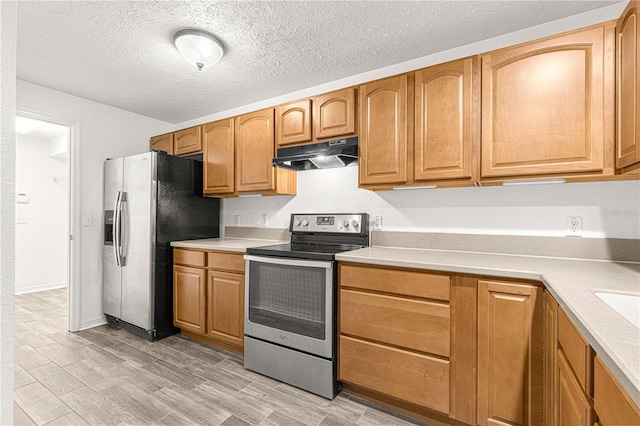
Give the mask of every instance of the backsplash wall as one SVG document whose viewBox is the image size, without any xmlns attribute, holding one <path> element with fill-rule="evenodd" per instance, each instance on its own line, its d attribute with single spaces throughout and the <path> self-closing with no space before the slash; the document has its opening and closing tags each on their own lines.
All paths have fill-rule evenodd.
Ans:
<svg viewBox="0 0 640 426">
<path fill-rule="evenodd" d="M 382 215 L 382 230 L 502 235 L 566 236 L 566 216 L 582 216 L 583 238 L 609 238 L 640 239 L 640 181 L 626 181 L 498 187 L 451 188 L 374 192 L 358 188 L 358 167 L 341 168 L 298 172 L 298 195 L 225 199 L 222 203 L 222 226 L 234 226 L 238 214 L 238 226 L 263 227 L 263 215 L 267 216 L 267 227 L 288 227 L 291 213 L 312 213 L 366 212 L 372 215 Z"/>
</svg>

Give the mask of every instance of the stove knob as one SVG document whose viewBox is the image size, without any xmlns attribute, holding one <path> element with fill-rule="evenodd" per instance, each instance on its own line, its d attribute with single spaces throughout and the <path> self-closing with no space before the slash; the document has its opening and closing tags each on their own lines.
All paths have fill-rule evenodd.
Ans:
<svg viewBox="0 0 640 426">
<path fill-rule="evenodd" d="M 350 225 L 348 220 L 344 219 L 346 220 L 343 220 L 343 225 L 345 229 L 348 229 L 349 225 Z"/>
<path fill-rule="evenodd" d="M 357 220 L 352 220 L 351 223 L 353 227 L 357 229 L 359 226 L 359 224 Z"/>
<path fill-rule="evenodd" d="M 301 221 L 298 219 L 296 219 L 294 222 L 294 226 L 298 227 L 299 225 L 300 227 Z"/>
<path fill-rule="evenodd" d="M 309 225 L 309 221 L 307 219 L 303 219 L 302 222 L 302 226 L 304 226 L 305 227 Z"/>
</svg>

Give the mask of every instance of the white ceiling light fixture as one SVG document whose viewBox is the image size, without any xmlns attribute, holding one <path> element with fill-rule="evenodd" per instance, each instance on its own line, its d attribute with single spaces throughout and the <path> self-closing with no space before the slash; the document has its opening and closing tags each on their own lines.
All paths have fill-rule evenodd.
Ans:
<svg viewBox="0 0 640 426">
<path fill-rule="evenodd" d="M 224 53 L 224 47 L 223 43 L 211 34 L 201 30 L 193 29 L 183 29 L 174 33 L 173 38 L 174 44 L 183 57 L 189 62 L 197 66 L 198 70 L 202 70 L 202 68 L 214 65 L 220 60 Z"/>
</svg>

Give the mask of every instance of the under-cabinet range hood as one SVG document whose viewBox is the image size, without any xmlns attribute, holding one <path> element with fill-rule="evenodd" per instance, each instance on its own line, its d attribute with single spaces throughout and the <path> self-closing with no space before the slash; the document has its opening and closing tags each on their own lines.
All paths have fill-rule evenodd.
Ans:
<svg viewBox="0 0 640 426">
<path fill-rule="evenodd" d="M 273 159 L 273 164 L 279 167 L 295 170 L 305 170 L 331 168 L 349 166 L 353 166 L 357 164 L 358 154 L 358 137 L 350 138 L 305 145 L 282 148 L 277 150 L 277 157 Z"/>
</svg>

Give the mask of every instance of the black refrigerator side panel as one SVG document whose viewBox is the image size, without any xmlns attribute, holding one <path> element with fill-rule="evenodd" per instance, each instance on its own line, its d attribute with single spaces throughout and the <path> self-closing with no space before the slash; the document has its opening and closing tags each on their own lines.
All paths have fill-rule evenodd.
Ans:
<svg viewBox="0 0 640 426">
<path fill-rule="evenodd" d="M 202 197 L 203 167 L 199 161 L 157 153 L 157 186 L 155 276 L 155 311 L 157 338 L 165 337 L 178 331 L 173 325 L 173 252 L 170 245 L 171 241 L 206 238 L 217 238 L 220 234 L 220 199 Z"/>
</svg>

